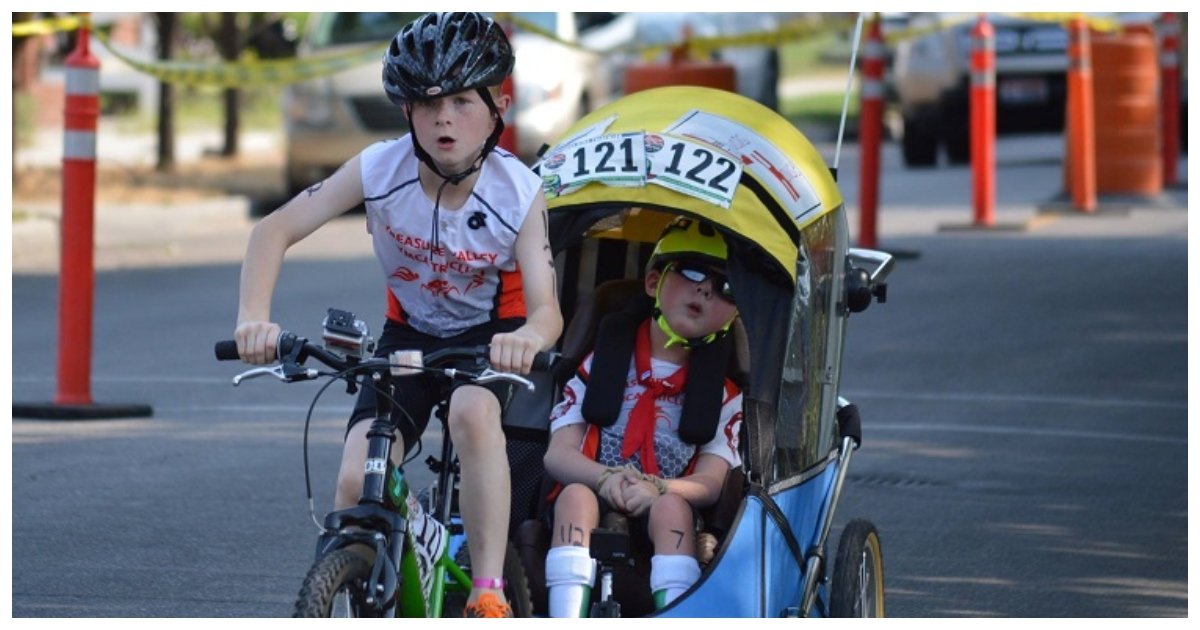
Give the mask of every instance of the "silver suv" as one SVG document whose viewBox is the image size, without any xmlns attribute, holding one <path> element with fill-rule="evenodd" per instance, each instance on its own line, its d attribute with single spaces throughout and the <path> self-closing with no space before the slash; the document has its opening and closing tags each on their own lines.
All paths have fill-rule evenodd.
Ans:
<svg viewBox="0 0 1200 630">
<path fill-rule="evenodd" d="M 909 27 L 918 30 L 933 29 L 925 35 L 901 41 L 896 47 L 891 75 L 896 100 L 902 119 L 902 153 L 907 166 L 931 166 L 937 163 L 939 147 L 944 147 L 949 163 L 958 164 L 969 162 L 970 35 L 978 14 L 913 14 Z M 997 15 L 989 17 L 996 34 L 996 83 L 997 133 L 1059 131 L 1063 129 L 1066 92 L 1067 34 L 1061 24 L 1026 20 Z"/>
</svg>

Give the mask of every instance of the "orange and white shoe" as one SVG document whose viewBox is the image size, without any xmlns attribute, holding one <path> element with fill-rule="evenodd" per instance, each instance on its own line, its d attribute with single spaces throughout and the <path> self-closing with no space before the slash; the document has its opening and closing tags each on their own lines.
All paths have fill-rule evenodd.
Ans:
<svg viewBox="0 0 1200 630">
<path fill-rule="evenodd" d="M 513 617 L 513 613 L 512 609 L 508 604 L 501 601 L 499 597 L 493 593 L 488 592 L 481 595 L 476 602 L 469 604 L 464 608 L 463 615 L 466 618 L 509 618 Z"/>
</svg>

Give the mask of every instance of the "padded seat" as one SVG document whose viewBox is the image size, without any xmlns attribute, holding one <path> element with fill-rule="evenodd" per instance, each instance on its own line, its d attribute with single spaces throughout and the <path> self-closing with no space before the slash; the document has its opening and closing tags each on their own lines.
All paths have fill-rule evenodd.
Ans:
<svg viewBox="0 0 1200 630">
<path fill-rule="evenodd" d="M 592 294 L 583 297 L 563 335 L 562 358 L 556 371 L 556 381 L 560 388 L 571 378 L 594 345 L 597 330 L 602 319 L 610 313 L 625 309 L 637 309 L 649 315 L 653 306 L 652 298 L 645 294 L 643 280 L 616 279 L 607 281 L 596 287 Z M 513 539 L 527 574 L 535 613 L 547 614 L 547 594 L 544 563 L 550 544 L 550 534 L 546 525 L 548 518 L 529 519 L 517 526 Z M 614 592 L 625 616 L 640 616 L 653 612 L 653 603 L 649 591 L 649 541 L 630 541 L 636 566 L 629 568 L 619 568 L 614 574 Z M 732 524 L 745 492 L 744 474 L 741 469 L 730 469 L 720 496 L 715 504 L 699 511 L 705 531 L 717 537 L 719 547 Z M 735 344 L 726 373 L 738 386 L 744 389 L 750 371 L 749 352 L 744 325 L 738 318 L 730 329 Z M 542 496 L 546 496 L 553 484 L 547 476 Z M 598 596 L 597 588 L 592 592 Z"/>
</svg>

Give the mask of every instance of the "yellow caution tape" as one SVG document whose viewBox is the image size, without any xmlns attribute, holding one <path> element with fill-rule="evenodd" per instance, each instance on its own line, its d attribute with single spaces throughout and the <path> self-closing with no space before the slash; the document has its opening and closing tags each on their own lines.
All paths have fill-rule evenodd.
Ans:
<svg viewBox="0 0 1200 630">
<path fill-rule="evenodd" d="M 1116 19 L 1090 16 L 1086 14 L 1077 12 L 1069 13 L 1039 12 L 1025 12 L 1021 13 L 1004 13 L 1004 15 L 1038 21 L 1064 23 L 1081 16 L 1091 29 L 1103 32 L 1117 32 L 1120 28 L 1120 24 Z"/>
<path fill-rule="evenodd" d="M 88 23 L 88 19 L 78 16 L 66 16 L 64 17 L 35 20 L 13 24 L 12 31 L 14 37 L 52 34 L 58 32 L 75 30 Z"/>
<path fill-rule="evenodd" d="M 794 21 L 774 30 L 726 36 L 684 38 L 682 31 L 678 41 L 654 44 L 634 44 L 601 50 L 589 48 L 581 44 L 563 39 L 556 34 L 513 14 L 497 13 L 496 18 L 499 22 L 509 21 L 516 28 L 553 41 L 564 46 L 602 56 L 621 53 L 639 55 L 645 58 L 652 58 L 665 51 L 684 47 L 690 52 L 703 56 L 719 48 L 745 46 L 763 46 L 774 47 L 821 33 L 847 27 L 854 23 L 850 20 L 822 21 L 818 22 Z"/>
<path fill-rule="evenodd" d="M 329 75 L 355 66 L 381 61 L 386 44 L 365 47 L 348 52 L 299 60 L 249 60 L 219 63 L 175 61 L 149 62 L 139 61 L 121 53 L 103 35 L 97 34 L 97 38 L 115 56 L 126 64 L 163 82 L 196 85 L 215 85 L 223 87 L 242 87 L 251 85 L 292 83 Z"/>
<path fill-rule="evenodd" d="M 1120 29 L 1120 25 L 1115 19 L 1098 17 L 1076 12 L 1002 12 L 997 14 L 1015 18 L 1050 23 L 1065 23 L 1072 19 L 1083 16 L 1090 28 L 1103 32 L 1114 32 Z M 949 28 L 965 22 L 977 20 L 977 15 L 966 14 L 949 18 L 919 27 L 913 27 L 889 33 L 885 36 L 885 40 L 888 45 L 894 45 L 902 41 L 923 37 L 931 33 Z"/>
<path fill-rule="evenodd" d="M 264 83 L 275 84 L 291 83 L 325 76 L 359 65 L 379 61 L 386 47 L 384 43 L 345 53 L 301 59 L 225 62 L 193 62 L 177 61 L 155 62 L 140 61 L 122 53 L 98 30 L 95 37 L 116 57 L 133 68 L 169 83 L 218 85 L 224 87 L 239 87 Z M 606 50 L 594 50 L 563 39 L 552 32 L 510 13 L 497 13 L 497 20 L 510 21 L 514 27 L 575 49 L 599 55 L 633 54 L 649 60 L 668 50 L 683 48 L 690 56 L 703 58 L 720 48 L 747 46 L 775 47 L 832 30 L 849 28 L 854 22 L 849 19 L 811 21 L 795 20 L 773 30 L 728 36 L 684 38 L 668 43 L 621 46 Z M 91 24 L 86 15 L 36 20 L 13 25 L 13 37 L 19 37 L 73 30 Z M 925 35 L 975 18 L 967 15 L 923 26 L 889 33 L 885 38 L 888 45 Z M 1004 14 L 1044 22 L 1064 22 L 1081 14 L 1075 13 L 1032 12 Z M 1120 25 L 1113 19 L 1085 17 L 1092 28 L 1107 32 L 1118 30 Z"/>
</svg>

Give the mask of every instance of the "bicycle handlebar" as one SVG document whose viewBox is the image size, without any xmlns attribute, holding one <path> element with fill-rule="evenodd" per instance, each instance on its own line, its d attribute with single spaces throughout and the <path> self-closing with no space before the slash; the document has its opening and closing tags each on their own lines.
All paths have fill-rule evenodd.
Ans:
<svg viewBox="0 0 1200 630">
<path fill-rule="evenodd" d="M 302 347 L 298 363 L 302 363 L 305 356 L 312 356 L 329 367 L 340 371 L 352 367 L 351 362 L 319 345 L 311 343 L 305 339 L 287 331 L 280 334 L 277 344 L 277 357 L 283 357 L 292 354 L 295 343 L 301 343 Z M 481 345 L 472 347 L 451 347 L 431 352 L 423 356 L 422 367 L 435 368 L 453 361 L 475 359 L 487 359 L 490 355 L 490 345 Z M 235 340 L 225 340 L 215 343 L 214 352 L 217 360 L 223 361 L 240 360 Z M 533 371 L 550 371 L 560 357 L 559 353 L 539 351 L 535 356 L 532 366 Z"/>
</svg>

